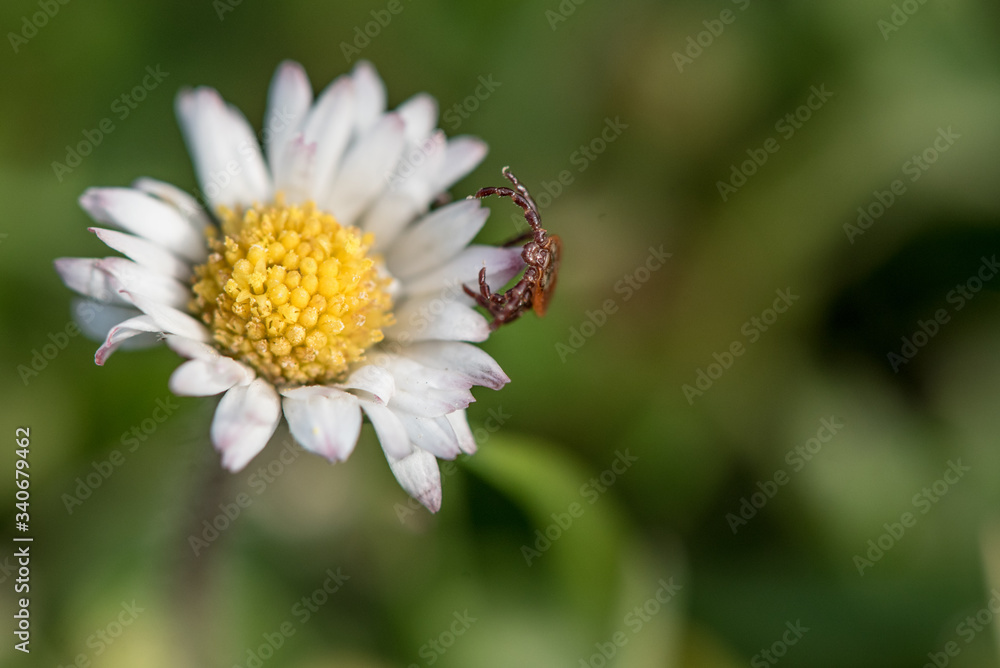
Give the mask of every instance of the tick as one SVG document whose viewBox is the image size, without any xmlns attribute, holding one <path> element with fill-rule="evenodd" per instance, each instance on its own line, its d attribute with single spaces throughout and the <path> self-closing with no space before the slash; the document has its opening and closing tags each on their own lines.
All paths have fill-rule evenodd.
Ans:
<svg viewBox="0 0 1000 668">
<path fill-rule="evenodd" d="M 522 313 L 531 307 L 539 317 L 545 315 L 556 286 L 562 251 L 561 240 L 557 235 L 551 235 L 541 226 L 540 213 L 536 204 L 528 191 L 505 166 L 501 172 L 515 187 L 485 187 L 476 192 L 473 197 L 480 199 L 493 195 L 510 198 L 523 209 L 525 218 L 532 230 L 507 242 L 504 246 L 512 246 L 528 240 L 524 245 L 521 256 L 526 265 L 523 275 L 517 283 L 502 294 L 492 292 L 486 280 L 487 269 L 483 267 L 479 273 L 479 292 L 463 284 L 463 290 L 494 317 L 489 328 L 494 330 L 519 318 Z"/>
</svg>

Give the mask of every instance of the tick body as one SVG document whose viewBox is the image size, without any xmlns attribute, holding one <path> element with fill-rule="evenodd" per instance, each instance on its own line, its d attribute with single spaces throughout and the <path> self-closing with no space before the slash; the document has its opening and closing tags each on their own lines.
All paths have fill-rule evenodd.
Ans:
<svg viewBox="0 0 1000 668">
<path fill-rule="evenodd" d="M 528 191 L 505 166 L 501 172 L 515 187 L 488 187 L 480 189 L 472 196 L 480 199 L 493 195 L 510 198 L 523 209 L 525 218 L 531 227 L 530 231 L 507 242 L 504 246 L 511 246 L 527 241 L 524 245 L 521 256 L 526 265 L 523 275 L 517 283 L 502 294 L 492 292 L 486 281 L 486 267 L 480 269 L 478 293 L 463 284 L 463 290 L 492 315 L 491 331 L 519 318 L 522 313 L 530 308 L 540 317 L 545 315 L 556 286 L 562 251 L 560 238 L 556 235 L 549 235 L 541 225 L 540 214 L 536 204 Z"/>
</svg>

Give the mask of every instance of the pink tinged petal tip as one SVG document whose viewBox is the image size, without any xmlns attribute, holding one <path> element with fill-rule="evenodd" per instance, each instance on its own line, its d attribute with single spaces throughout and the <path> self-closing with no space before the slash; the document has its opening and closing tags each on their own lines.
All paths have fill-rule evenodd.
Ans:
<svg viewBox="0 0 1000 668">
<path fill-rule="evenodd" d="M 152 318 L 146 315 L 140 315 L 124 321 L 111 328 L 104 342 L 97 351 L 95 355 L 95 364 L 103 366 L 108 358 L 124 341 L 142 334 L 157 333 L 161 331 Z"/>
<path fill-rule="evenodd" d="M 436 513 L 440 508 L 442 497 L 440 473 L 436 458 L 431 454 L 423 450 L 417 449 L 410 454 L 400 459 L 394 459 L 387 456 L 391 470 L 402 488 L 431 512 Z"/>
</svg>

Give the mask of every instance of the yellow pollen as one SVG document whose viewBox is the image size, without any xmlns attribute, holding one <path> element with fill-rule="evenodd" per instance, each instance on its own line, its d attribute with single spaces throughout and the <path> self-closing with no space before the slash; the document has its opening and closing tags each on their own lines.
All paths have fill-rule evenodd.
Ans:
<svg viewBox="0 0 1000 668">
<path fill-rule="evenodd" d="M 222 240 L 215 229 L 208 232 L 210 252 L 207 263 L 196 268 L 191 309 L 211 328 L 216 346 L 225 354 L 251 365 L 258 373 L 280 387 L 343 380 L 350 364 L 364 359 L 365 350 L 383 339 L 383 328 L 393 324 L 392 303 L 387 291 L 389 278 L 380 277 L 369 252 L 374 238 L 352 227 L 344 228 L 330 215 L 317 210 L 312 201 L 300 206 L 285 206 L 280 194 L 273 205 L 238 211 L 220 209 Z"/>
</svg>

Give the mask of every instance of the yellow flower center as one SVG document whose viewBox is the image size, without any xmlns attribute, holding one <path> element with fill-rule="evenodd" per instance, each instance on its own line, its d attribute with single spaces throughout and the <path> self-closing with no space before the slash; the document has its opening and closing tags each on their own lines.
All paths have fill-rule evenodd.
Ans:
<svg viewBox="0 0 1000 668">
<path fill-rule="evenodd" d="M 279 386 L 322 383 L 344 379 L 351 363 L 364 359 L 365 350 L 383 339 L 382 328 L 393 325 L 392 302 L 387 290 L 390 279 L 379 276 L 374 259 L 368 255 L 374 236 L 341 226 L 332 216 L 317 210 L 312 201 L 300 206 L 285 206 L 280 194 L 275 204 L 238 211 L 220 209 L 222 240 L 214 228 L 208 233 L 209 261 L 196 268 L 195 297 L 190 308 L 211 328 L 216 345 L 224 354 L 251 365 L 259 374 Z"/>
</svg>

